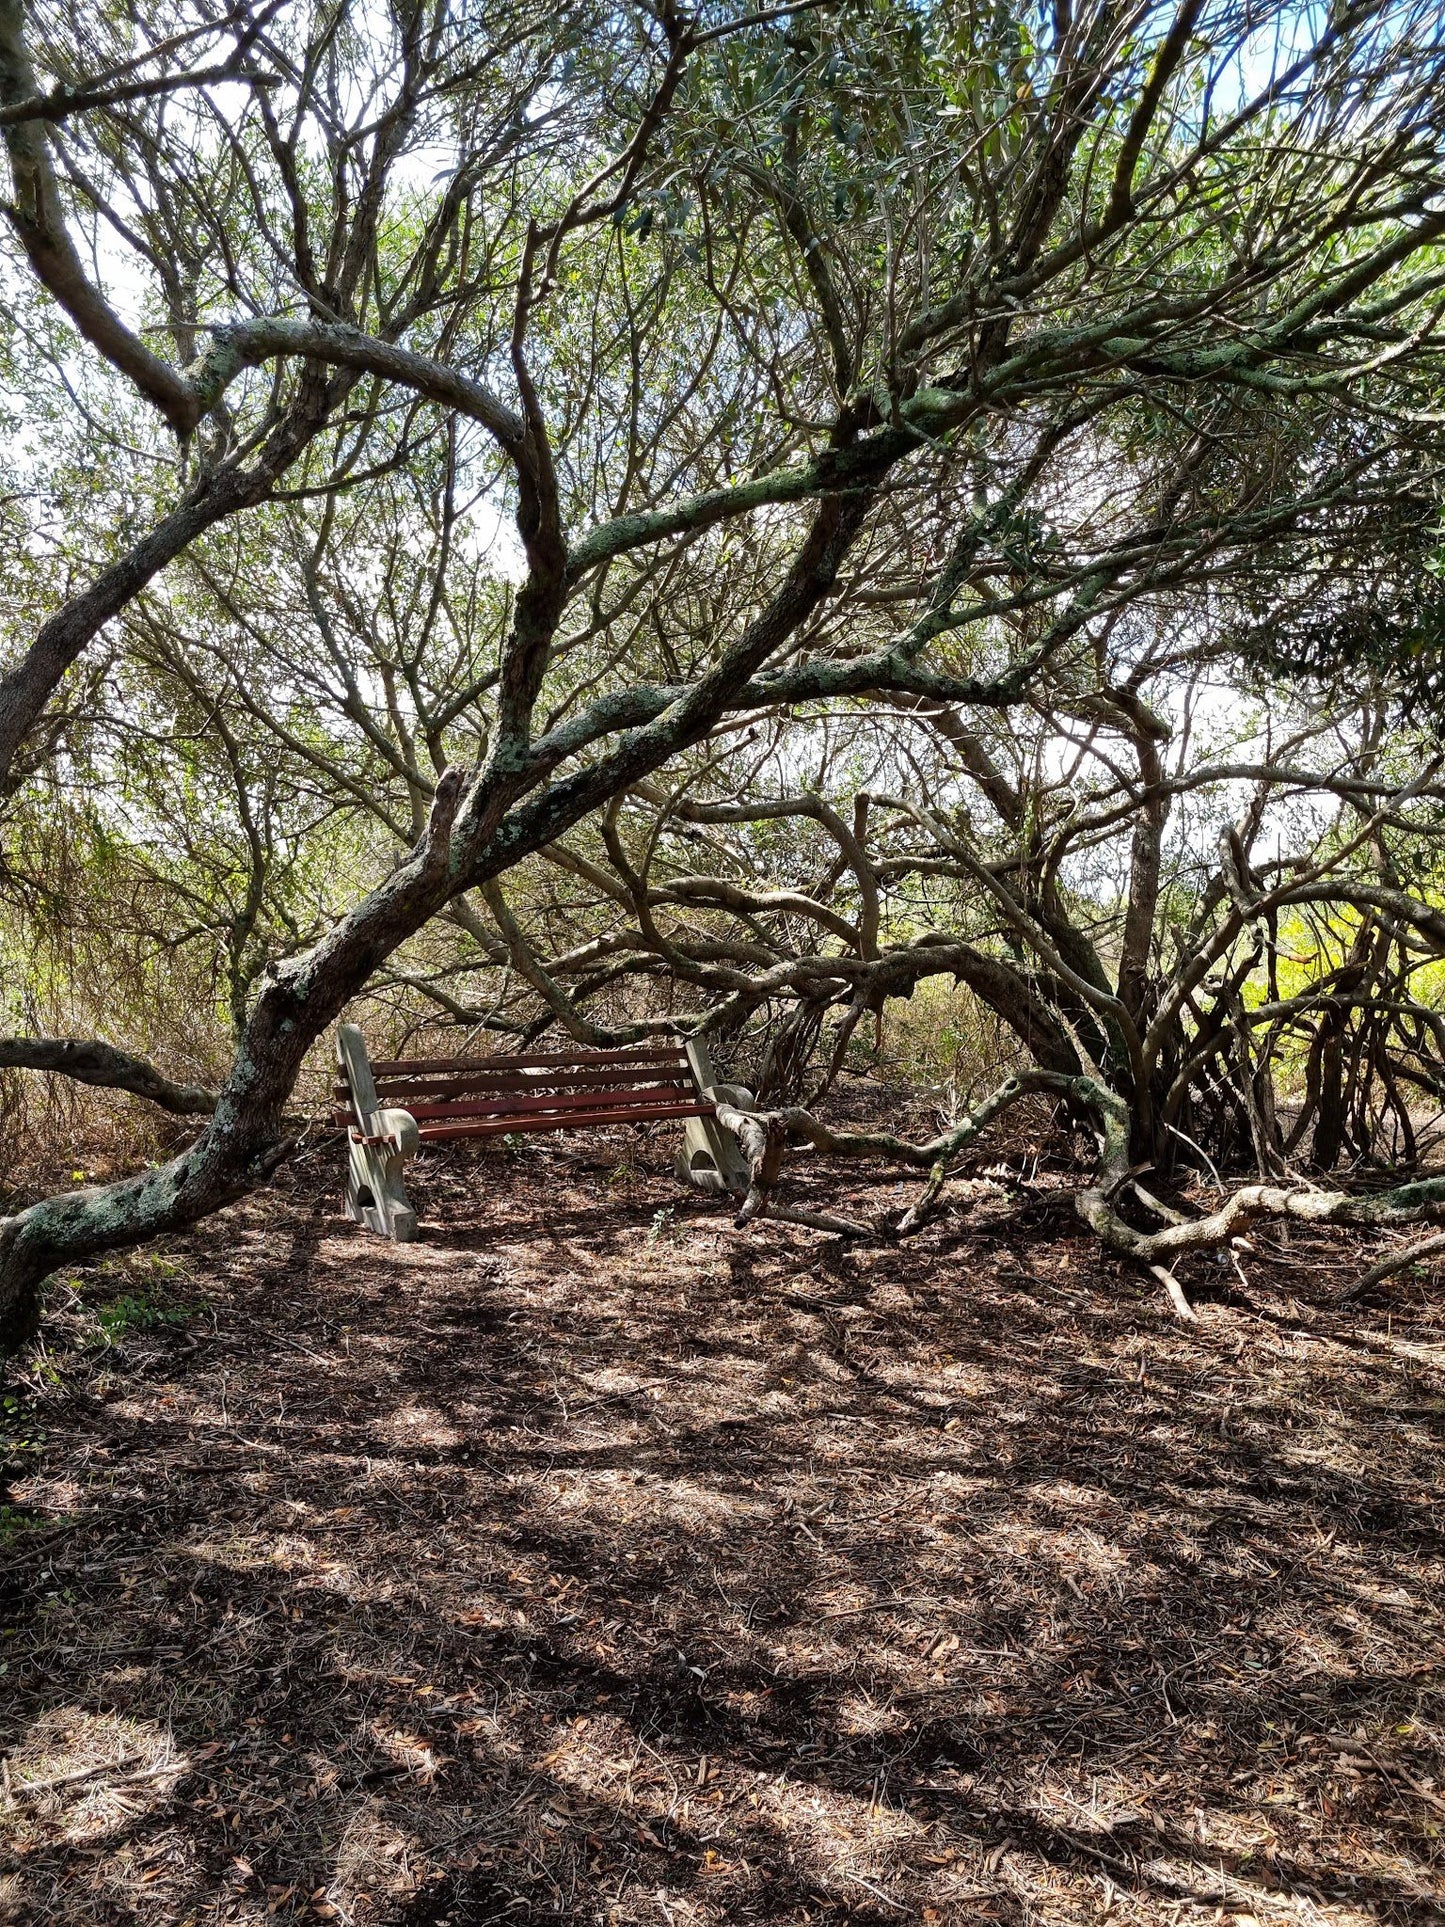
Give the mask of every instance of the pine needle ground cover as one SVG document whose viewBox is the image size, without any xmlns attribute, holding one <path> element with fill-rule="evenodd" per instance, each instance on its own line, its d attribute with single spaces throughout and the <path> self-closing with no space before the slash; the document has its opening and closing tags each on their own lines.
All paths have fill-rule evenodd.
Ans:
<svg viewBox="0 0 1445 1927">
<path fill-rule="evenodd" d="M 1345 1232 L 1266 1229 L 1238 1265 L 1200 1259 L 1187 1281 L 1200 1324 L 1174 1322 L 1145 1278 L 1113 1268 L 1025 1149 L 992 1168 L 996 1189 L 901 1247 L 854 1247 L 781 1225 L 756 1241 L 675 1190 L 665 1138 L 595 1134 L 581 1144 L 432 1151 L 416 1166 L 424 1236 L 398 1249 L 345 1224 L 324 1150 L 154 1261 L 77 1274 L 5 1422 L 12 1475 L 0 1562 L 0 1917 L 81 1927 L 327 1920 L 369 1927 L 538 1920 L 604 1922 L 1413 1923 L 1445 1918 L 1439 1438 L 1445 1419 L 1445 1341 L 1431 1277 L 1412 1273 L 1345 1309 L 1328 1301 L 1365 1263 Z M 819 1162 L 799 1194 L 862 1215 L 896 1203 L 893 1180 Z"/>
</svg>

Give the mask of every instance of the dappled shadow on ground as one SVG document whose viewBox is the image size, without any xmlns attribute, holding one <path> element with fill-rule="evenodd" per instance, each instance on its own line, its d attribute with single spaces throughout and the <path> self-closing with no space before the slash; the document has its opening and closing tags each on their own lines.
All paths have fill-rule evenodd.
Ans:
<svg viewBox="0 0 1445 1927">
<path fill-rule="evenodd" d="M 338 1217 L 334 1147 L 164 1255 L 119 1263 L 64 1293 L 19 1426 L 33 1446 L 13 1495 L 27 1510 L 4 1544 L 0 1917 L 83 1924 L 329 1919 L 367 1927 L 560 1919 L 581 1922 L 1417 1922 L 1443 1918 L 1439 1477 L 1445 1350 L 1422 1294 L 1404 1311 L 1322 1312 L 1335 1234 L 1260 1253 L 1216 1279 L 1197 1331 L 1171 1324 L 1146 1282 L 1116 1271 L 1040 1185 L 941 1221 L 908 1246 L 856 1248 L 776 1226 L 741 1234 L 671 1185 L 662 1133 L 429 1154 L 416 1169 L 423 1239 L 392 1249 Z M 814 1167 L 810 1202 L 881 1211 L 895 1187 Z M 94 1343 L 105 1305 L 114 1346 Z"/>
</svg>

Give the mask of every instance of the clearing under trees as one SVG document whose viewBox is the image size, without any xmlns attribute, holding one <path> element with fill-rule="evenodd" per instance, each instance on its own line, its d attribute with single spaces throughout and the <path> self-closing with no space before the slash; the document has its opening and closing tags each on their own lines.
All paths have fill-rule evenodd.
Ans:
<svg viewBox="0 0 1445 1927">
<path fill-rule="evenodd" d="M 1438 1503 L 1445 1233 L 1445 7 L 1440 0 L 1049 0 L 607 0 L 0 0 L 0 1825 L 0 1916 L 68 1927 L 734 1922 L 1369 1927 L 1443 1919 Z"/>
</svg>

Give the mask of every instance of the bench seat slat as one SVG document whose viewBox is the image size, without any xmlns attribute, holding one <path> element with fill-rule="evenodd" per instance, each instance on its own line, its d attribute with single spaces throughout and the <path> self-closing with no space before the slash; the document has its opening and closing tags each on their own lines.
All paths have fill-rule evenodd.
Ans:
<svg viewBox="0 0 1445 1927">
<path fill-rule="evenodd" d="M 638 1091 L 627 1088 L 608 1088 L 576 1093 L 552 1093 L 515 1096 L 473 1098 L 452 1102 L 418 1103 L 406 1107 L 417 1120 L 525 1114 L 536 1111 L 573 1111 L 583 1113 L 596 1108 L 632 1107 L 661 1102 L 698 1101 L 696 1093 L 677 1082 Z"/>
<path fill-rule="evenodd" d="M 444 1058 L 372 1060 L 372 1072 L 377 1079 L 389 1076 L 457 1070 L 510 1070 L 537 1067 L 618 1063 L 683 1062 L 687 1055 L 680 1045 L 653 1045 L 605 1050 L 579 1049 L 573 1052 L 524 1054 L 469 1058 Z"/>
<path fill-rule="evenodd" d="M 419 1124 L 419 1134 L 422 1142 L 519 1133 L 577 1129 L 582 1126 L 714 1115 L 714 1106 L 695 1101 L 604 1109 L 581 1112 L 538 1112 L 449 1121 L 438 1124 Z"/>
<path fill-rule="evenodd" d="M 455 1126 L 470 1126 L 474 1121 L 508 1129 L 508 1120 L 516 1120 L 516 1129 L 532 1128 L 527 1120 L 536 1117 L 554 1118 L 581 1128 L 596 1121 L 602 1111 L 610 1118 L 624 1116 L 631 1118 L 658 1115 L 712 1115 L 714 1108 L 691 1092 L 676 1087 L 640 1093 L 616 1092 L 593 1093 L 570 1105 L 533 1100 L 525 1110 L 516 1104 L 468 1103 L 453 1105 L 415 1106 L 410 1110 L 424 1139 L 449 1135 Z M 338 1109 L 332 1113 L 332 1124 L 339 1129 L 356 1128 L 354 1115 Z"/>
<path fill-rule="evenodd" d="M 457 1097 L 473 1094 L 489 1096 L 524 1095 L 556 1088 L 583 1088 L 606 1085 L 633 1088 L 688 1080 L 685 1065 L 591 1067 L 556 1073 L 507 1074 L 492 1076 L 470 1071 L 448 1077 L 439 1075 L 377 1079 L 376 1087 L 379 1101 L 406 1103 L 408 1098 Z M 333 1094 L 339 1099 L 347 1095 L 340 1087 Z"/>
</svg>

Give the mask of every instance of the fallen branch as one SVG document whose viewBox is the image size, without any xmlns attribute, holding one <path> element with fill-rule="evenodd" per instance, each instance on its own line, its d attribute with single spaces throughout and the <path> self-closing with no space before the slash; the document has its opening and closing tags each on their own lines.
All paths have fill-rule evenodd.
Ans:
<svg viewBox="0 0 1445 1927">
<path fill-rule="evenodd" d="M 215 1111 L 217 1100 L 215 1094 L 200 1087 L 175 1083 L 141 1058 L 96 1040 L 0 1037 L 0 1068 L 22 1068 L 57 1074 L 91 1085 L 124 1090 L 154 1102 L 170 1112 L 181 1115 L 208 1115 Z"/>
<path fill-rule="evenodd" d="M 899 1236 L 907 1236 L 921 1228 L 931 1214 L 947 1180 L 947 1161 L 940 1159 L 932 1168 L 928 1180 L 918 1198 L 900 1220 L 896 1229 Z"/>
<path fill-rule="evenodd" d="M 781 1169 L 786 1146 L 786 1132 L 781 1113 L 761 1113 L 740 1109 L 720 1098 L 715 1112 L 718 1123 L 734 1134 L 748 1159 L 750 1174 L 749 1187 L 734 1222 L 736 1230 L 765 1217 L 841 1236 L 863 1238 L 875 1235 L 868 1227 L 825 1214 L 774 1203 L 771 1194 Z"/>
<path fill-rule="evenodd" d="M 1368 1196 L 1328 1190 L 1302 1183 L 1241 1185 L 1214 1213 L 1188 1220 L 1137 1183 L 1142 1167 L 1130 1163 L 1131 1115 L 1126 1101 L 1093 1077 L 1033 1069 L 1009 1077 L 952 1130 L 922 1145 L 885 1132 L 835 1130 L 801 1106 L 766 1112 L 743 1112 L 719 1104 L 717 1121 L 736 1135 L 749 1159 L 751 1182 L 736 1222 L 739 1228 L 763 1215 L 784 1216 L 767 1203 L 790 1136 L 830 1155 L 883 1157 L 930 1172 L 924 1190 L 896 1227 L 900 1235 L 919 1228 L 935 1205 L 947 1181 L 949 1160 L 998 1116 L 1026 1095 L 1046 1092 L 1066 1099 L 1096 1119 L 1102 1152 L 1095 1180 L 1075 1194 L 1075 1211 L 1107 1247 L 1142 1264 L 1163 1285 L 1176 1316 L 1197 1323 L 1196 1313 L 1172 1268 L 1178 1257 L 1226 1246 L 1249 1225 L 1265 1218 L 1366 1228 L 1421 1223 L 1445 1224 L 1445 1177 L 1423 1179 Z M 1423 1256 L 1445 1251 L 1444 1232 L 1382 1262 L 1341 1295 L 1340 1302 Z M 1120 1215 L 1113 1202 L 1130 1185 L 1150 1212 L 1168 1221 L 1158 1230 L 1142 1232 Z"/>
<path fill-rule="evenodd" d="M 947 1181 L 949 1160 L 976 1139 L 995 1118 L 1026 1095 L 1042 1092 L 1074 1097 L 1074 1085 L 1083 1086 L 1083 1101 L 1097 1106 L 1100 1093 L 1093 1081 L 1034 1069 L 1009 1077 L 955 1128 L 926 1143 L 917 1145 L 888 1132 L 835 1130 L 805 1108 L 793 1106 L 767 1112 L 741 1110 L 720 1101 L 716 1113 L 717 1122 L 736 1137 L 749 1162 L 750 1183 L 735 1223 L 741 1229 L 764 1214 L 853 1236 L 872 1235 L 858 1225 L 770 1206 L 768 1200 L 779 1174 L 789 1137 L 801 1138 L 815 1149 L 831 1155 L 885 1157 L 931 1172 L 923 1192 L 895 1229 L 901 1236 L 921 1227 Z"/>
<path fill-rule="evenodd" d="M 1075 1211 L 1108 1247 L 1143 1264 L 1163 1283 L 1178 1316 L 1192 1320 L 1196 1317 L 1170 1266 L 1177 1257 L 1230 1245 L 1247 1226 L 1260 1220 L 1277 1219 L 1368 1228 L 1414 1223 L 1445 1223 L 1445 1178 L 1423 1179 L 1370 1195 L 1355 1195 L 1302 1184 L 1253 1184 L 1241 1186 L 1213 1214 L 1186 1220 L 1139 1187 L 1128 1162 L 1129 1112 L 1121 1099 L 1096 1087 L 1100 1097 L 1091 1099 L 1083 1091 L 1084 1080 L 1076 1080 L 1078 1099 L 1095 1104 L 1103 1141 L 1101 1169 L 1094 1183 L 1076 1194 Z M 1120 1216 L 1112 1202 L 1127 1178 L 1149 1208 L 1170 1219 L 1159 1231 L 1141 1232 Z M 1444 1233 L 1376 1265 L 1335 1301 L 1343 1302 L 1381 1277 L 1413 1261 L 1420 1253 L 1445 1249 Z"/>
<path fill-rule="evenodd" d="M 802 1107 L 787 1107 L 768 1113 L 753 1113 L 754 1118 L 778 1122 L 789 1136 L 801 1138 L 818 1150 L 834 1156 L 882 1156 L 931 1173 L 973 1143 L 996 1118 L 1026 1096 L 1043 1093 L 1066 1097 L 1078 1097 L 1092 1108 L 1109 1095 L 1091 1079 L 1032 1068 L 1010 1076 L 951 1129 L 920 1145 L 888 1132 L 837 1130 Z"/>
<path fill-rule="evenodd" d="M 865 1226 L 826 1214 L 766 1202 L 754 1220 L 765 1217 L 769 1220 L 800 1225 L 804 1227 L 845 1237 L 868 1238 L 877 1234 Z"/>
<path fill-rule="evenodd" d="M 1336 1305 L 1347 1304 L 1376 1284 L 1421 1260 L 1445 1252 L 1445 1232 L 1439 1232 L 1425 1239 L 1397 1250 L 1371 1267 L 1356 1280 L 1336 1294 L 1331 1302 Z"/>
<path fill-rule="evenodd" d="M 1364 1196 L 1307 1187 L 1255 1184 L 1242 1186 L 1216 1211 L 1204 1217 L 1168 1225 L 1155 1232 L 1142 1232 L 1127 1224 L 1109 1204 L 1105 1187 L 1097 1183 L 1080 1192 L 1075 1203 L 1080 1215 L 1111 1248 L 1151 1266 L 1190 1252 L 1220 1248 L 1259 1219 L 1281 1218 L 1318 1225 L 1346 1225 L 1360 1228 L 1385 1227 L 1403 1223 L 1445 1223 L 1445 1178 L 1433 1178 Z"/>
</svg>

